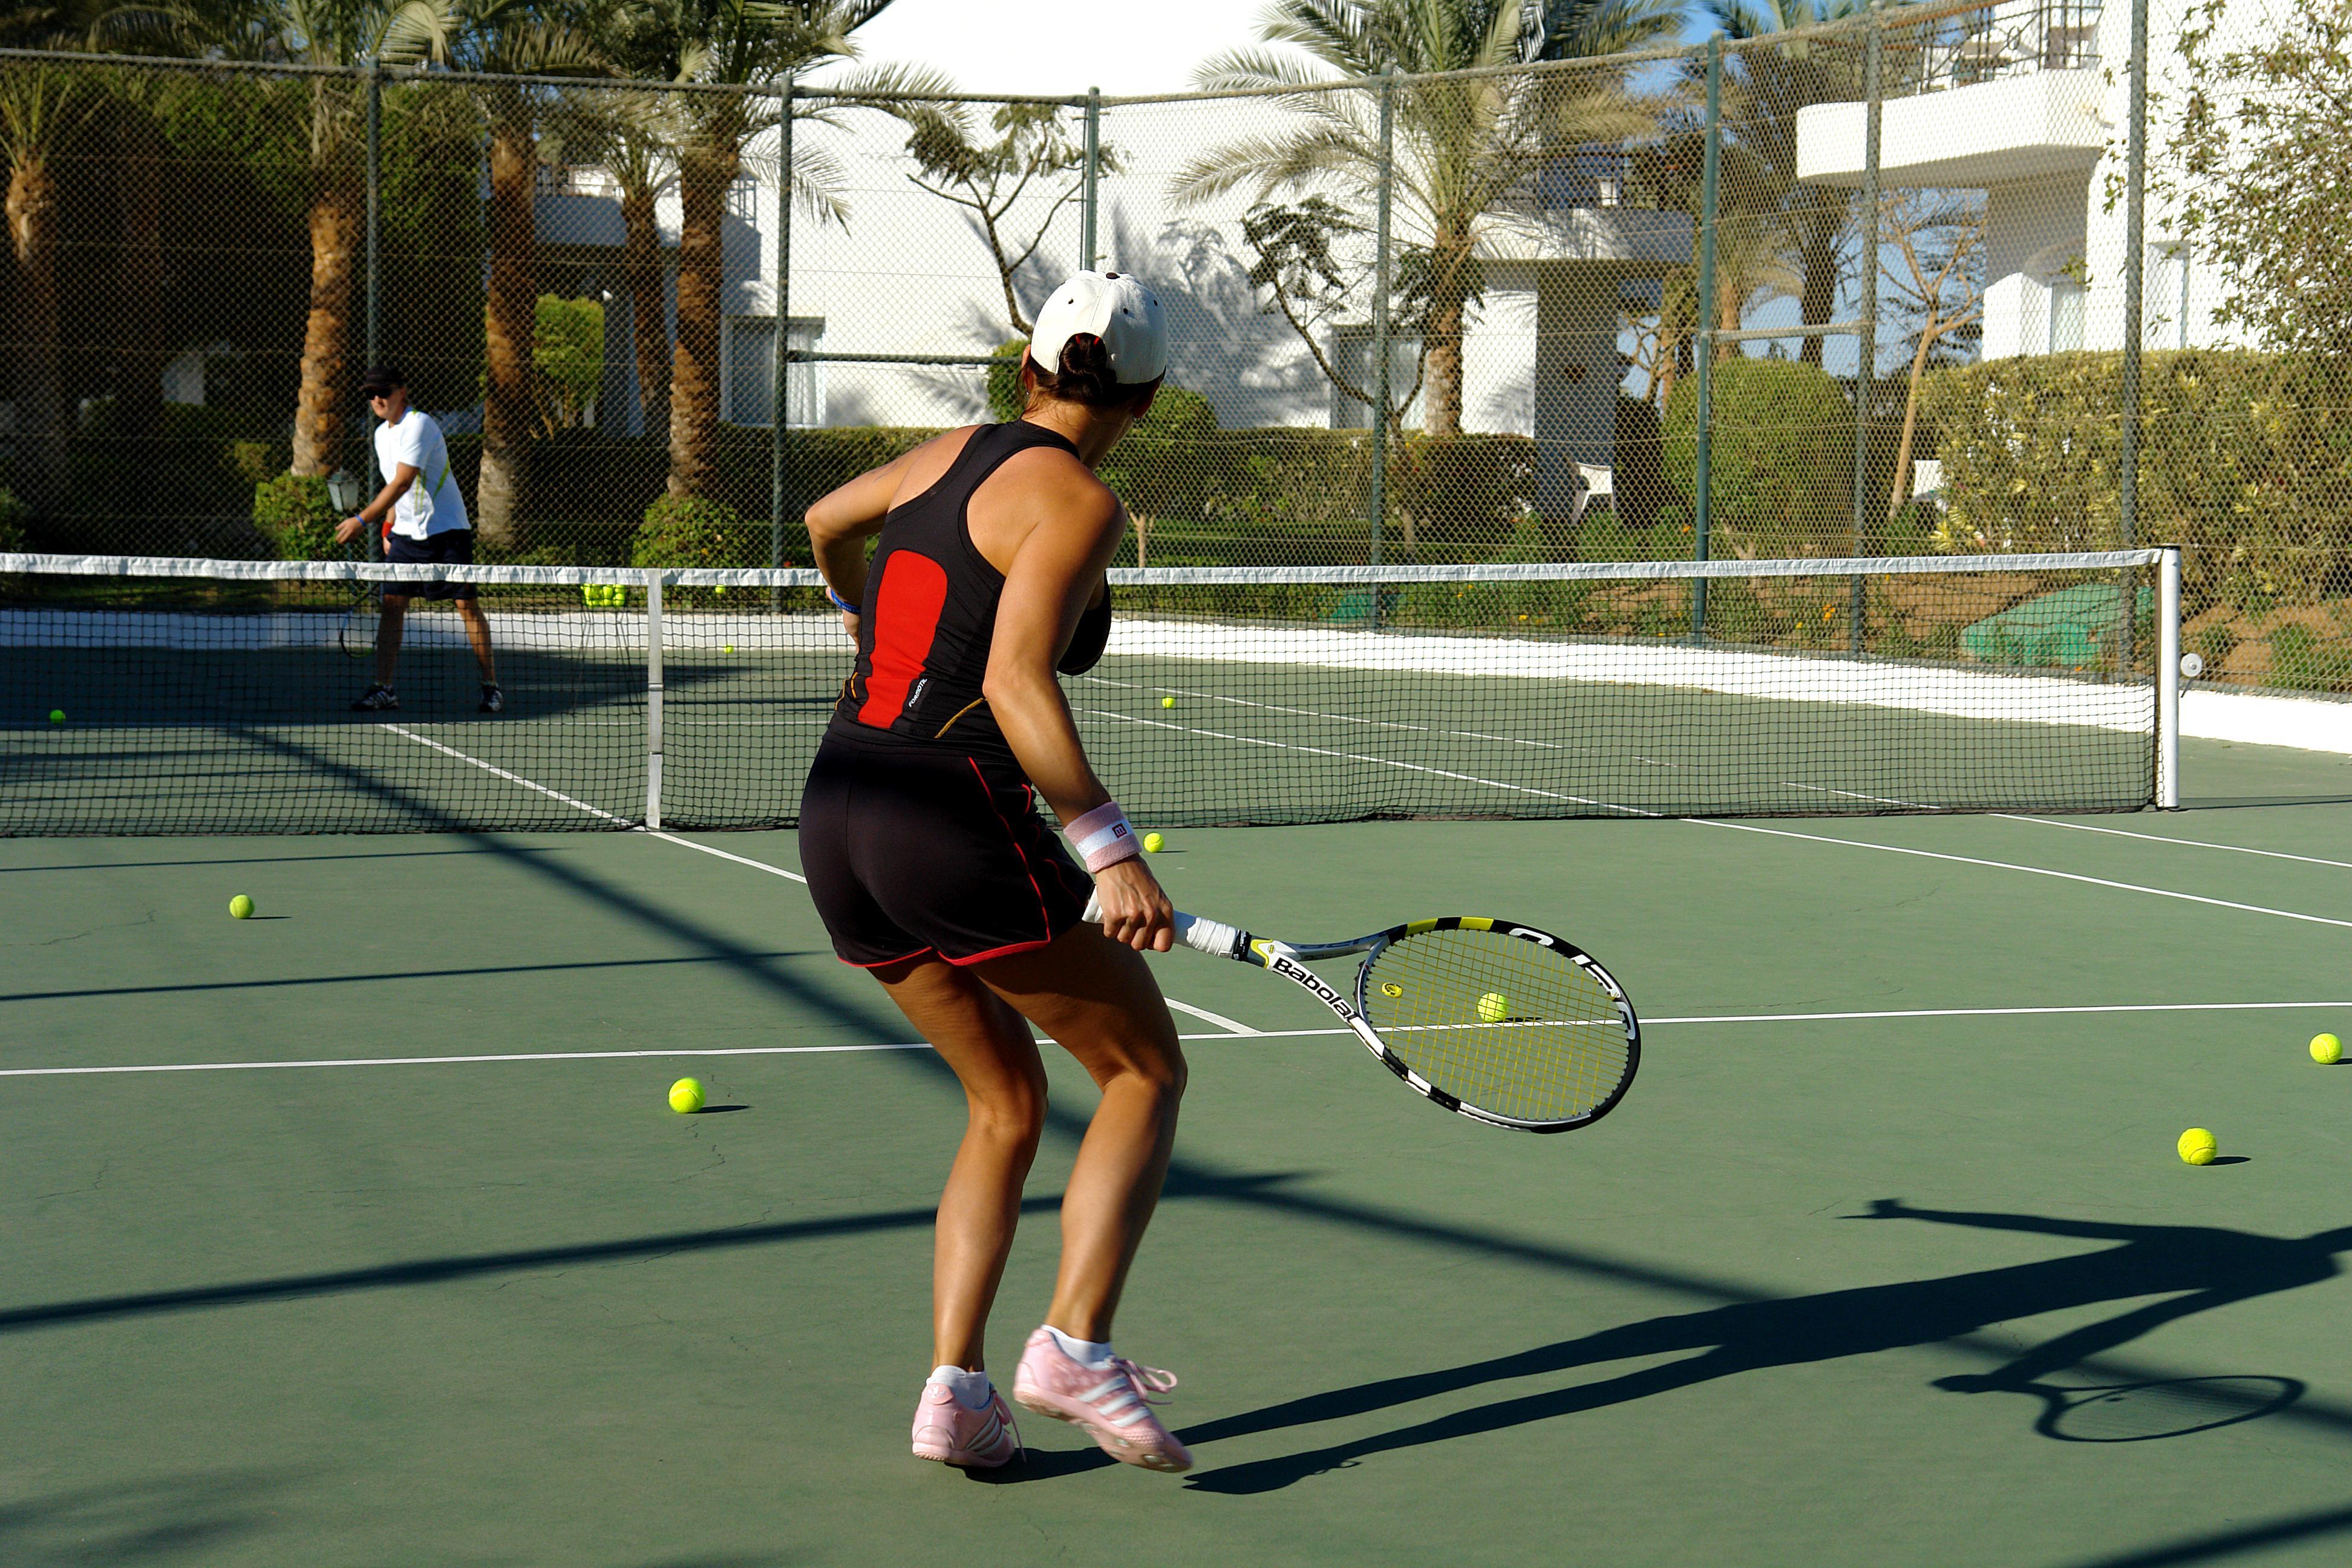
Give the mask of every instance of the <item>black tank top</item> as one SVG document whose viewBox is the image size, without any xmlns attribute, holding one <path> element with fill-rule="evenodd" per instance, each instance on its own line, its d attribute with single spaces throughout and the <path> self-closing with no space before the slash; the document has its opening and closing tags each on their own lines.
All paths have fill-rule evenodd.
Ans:
<svg viewBox="0 0 2352 1568">
<path fill-rule="evenodd" d="M 845 738 L 946 748 L 1018 770 L 1018 764 L 982 693 L 1004 579 L 971 541 L 967 513 L 971 495 L 1007 458 L 1040 446 L 1077 452 L 1066 438 L 1032 422 L 978 426 L 944 475 L 921 494 L 894 509 L 886 519 L 869 568 L 856 669 L 836 704 L 829 732 Z M 1082 620 L 1060 665 L 1066 673 L 1079 673 L 1093 666 L 1107 641 L 1110 609 L 1107 591 L 1103 604 Z"/>
</svg>

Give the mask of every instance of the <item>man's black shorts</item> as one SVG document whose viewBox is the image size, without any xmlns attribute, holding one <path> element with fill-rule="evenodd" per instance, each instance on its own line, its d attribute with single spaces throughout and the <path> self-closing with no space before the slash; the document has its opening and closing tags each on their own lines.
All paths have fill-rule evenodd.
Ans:
<svg viewBox="0 0 2352 1568">
<path fill-rule="evenodd" d="M 929 952 L 960 965 L 1043 946 L 1078 923 L 1092 891 L 1091 879 L 1069 858 L 1057 834 L 1036 814 L 1032 785 L 962 753 L 939 748 L 867 744 L 829 735 L 818 751 L 804 790 L 798 832 L 802 868 L 841 959 L 869 969 Z"/>
<path fill-rule="evenodd" d="M 396 563 L 472 564 L 474 531 L 467 528 L 444 531 L 419 541 L 394 532 L 385 537 L 386 560 Z M 386 593 L 434 600 L 477 599 L 477 586 L 470 583 L 387 584 Z"/>
</svg>

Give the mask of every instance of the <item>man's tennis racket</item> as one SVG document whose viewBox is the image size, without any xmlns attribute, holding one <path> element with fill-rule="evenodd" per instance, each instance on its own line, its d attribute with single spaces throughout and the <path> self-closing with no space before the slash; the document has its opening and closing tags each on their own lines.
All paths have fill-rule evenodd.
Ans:
<svg viewBox="0 0 2352 1568">
<path fill-rule="evenodd" d="M 1544 1134 L 1588 1126 L 1615 1107 L 1632 1082 L 1639 1064 L 1639 1021 L 1625 992 L 1600 963 L 1561 937 L 1506 920 L 1462 916 L 1418 921 L 1345 942 L 1305 944 L 1272 941 L 1220 922 L 1178 912 L 1174 930 L 1179 942 L 1199 952 L 1265 968 L 1298 984 L 1340 1018 L 1379 1059 L 1415 1091 L 1447 1110 L 1491 1125 Z M 1360 953 L 1351 1001 L 1305 965 Z M 1087 919 L 1099 920 L 1099 903 L 1089 905 Z"/>
<path fill-rule="evenodd" d="M 337 638 L 343 654 L 355 660 L 371 658 L 375 650 L 381 611 L 381 584 L 357 576 L 345 584 L 348 595 Z M 353 561 L 365 559 L 354 545 L 350 552 Z"/>
</svg>

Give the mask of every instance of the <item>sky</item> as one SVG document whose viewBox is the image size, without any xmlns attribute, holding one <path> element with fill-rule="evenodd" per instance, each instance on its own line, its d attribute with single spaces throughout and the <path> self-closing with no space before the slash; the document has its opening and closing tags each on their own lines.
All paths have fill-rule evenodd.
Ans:
<svg viewBox="0 0 2352 1568">
<path fill-rule="evenodd" d="M 1210 57 L 1258 41 L 1256 23 L 1267 0 L 1179 0 L 1174 4 L 1135 5 L 1115 0 L 897 0 L 887 11 L 857 32 L 864 64 L 901 63 L 934 67 L 968 91 L 1053 95 L 1076 94 L 1096 86 L 1110 96 L 1189 90 L 1195 68 Z"/>
</svg>

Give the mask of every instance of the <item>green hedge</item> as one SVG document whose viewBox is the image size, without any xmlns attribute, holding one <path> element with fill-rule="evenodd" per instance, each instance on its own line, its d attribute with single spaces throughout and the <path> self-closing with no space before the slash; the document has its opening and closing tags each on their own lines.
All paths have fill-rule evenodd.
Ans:
<svg viewBox="0 0 2352 1568">
<path fill-rule="evenodd" d="M 2137 540 L 2186 545 L 2190 611 L 2219 600 L 2250 612 L 2352 592 L 2352 379 L 2344 369 L 2248 351 L 2191 350 L 2146 354 Z M 2120 353 L 2080 353 L 2016 359 L 1936 372 L 1927 378 L 1922 405 L 1937 427 L 1947 512 L 1942 541 L 1951 550 L 2108 549 L 2119 542 Z"/>
<path fill-rule="evenodd" d="M 1847 553 L 1853 537 L 1853 406 L 1839 383 L 1822 370 L 1798 362 L 1732 357 L 1711 369 L 1711 553 L 1764 558 Z M 1687 531 L 1695 493 L 1697 378 L 1686 375 L 1677 383 L 1663 416 L 1662 445 L 1665 482 L 1676 500 L 1666 514 L 1678 534 Z"/>
</svg>

